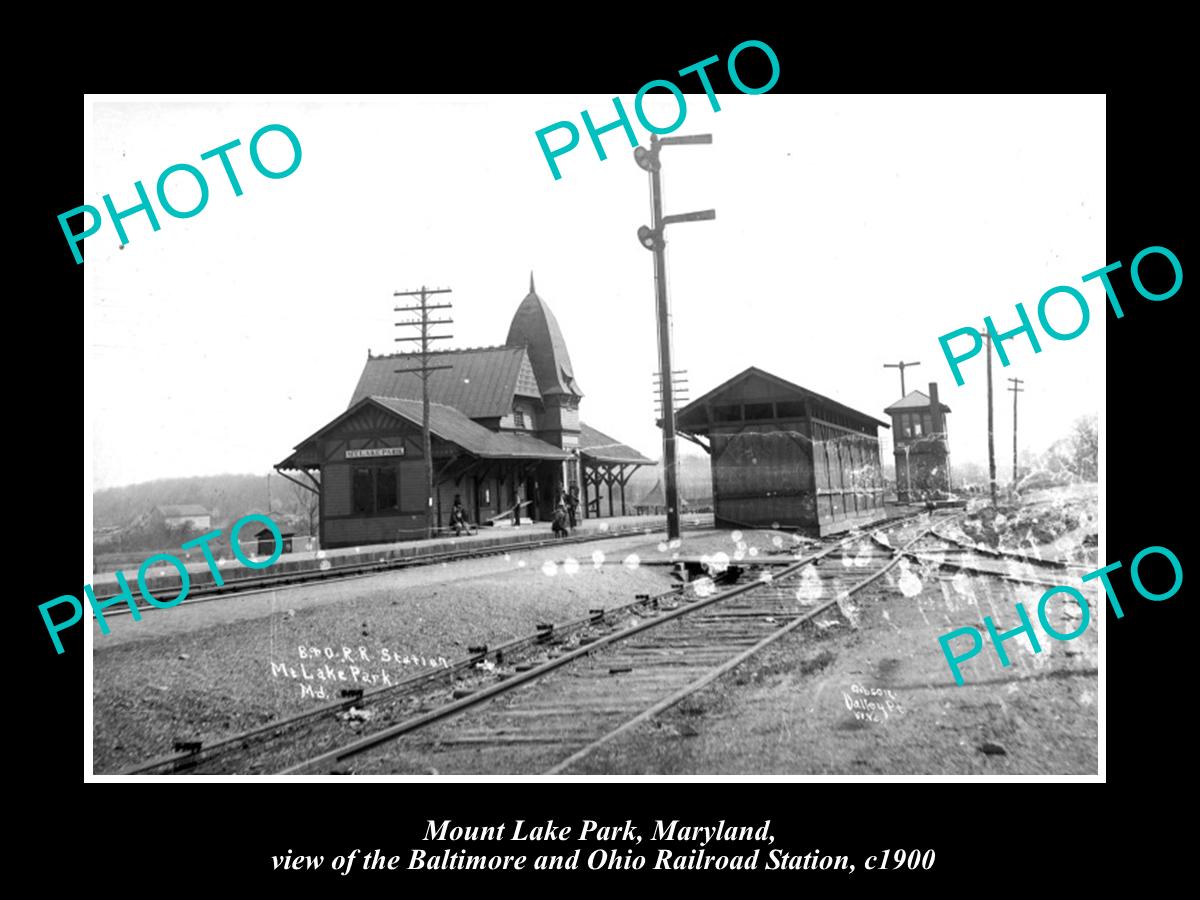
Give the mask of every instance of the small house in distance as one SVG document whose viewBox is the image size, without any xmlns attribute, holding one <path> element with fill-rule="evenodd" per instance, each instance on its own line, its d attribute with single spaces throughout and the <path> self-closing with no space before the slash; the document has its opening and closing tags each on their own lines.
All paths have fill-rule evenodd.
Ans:
<svg viewBox="0 0 1200 900">
<path fill-rule="evenodd" d="M 949 448 L 945 414 L 951 412 L 950 408 L 939 401 L 937 383 L 930 382 L 928 395 L 916 389 L 884 410 L 893 420 L 897 496 L 900 503 L 936 499 L 939 493 L 948 493 L 951 489 Z"/>
<path fill-rule="evenodd" d="M 155 508 L 155 514 L 168 529 L 175 529 L 186 528 L 198 531 L 208 531 L 211 527 L 211 516 L 209 511 L 199 504 L 185 504 L 183 505 L 160 505 Z"/>
<path fill-rule="evenodd" d="M 276 547 L 276 542 L 274 534 L 270 529 L 265 527 L 254 534 L 256 545 L 256 552 L 258 556 L 269 557 L 274 554 Z M 294 532 L 281 532 L 282 553 L 292 553 L 295 536 Z"/>
<path fill-rule="evenodd" d="M 635 505 L 636 515 L 666 515 L 667 505 L 662 480 L 658 479 L 651 489 L 639 499 Z M 690 505 L 682 488 L 677 488 L 679 504 L 681 513 L 690 511 Z"/>
<path fill-rule="evenodd" d="M 884 517 L 884 490 L 877 429 L 888 424 L 753 366 L 676 412 L 677 431 L 706 449 L 711 455 L 714 518 L 717 527 L 784 527 L 822 536 L 874 522 Z"/>
</svg>

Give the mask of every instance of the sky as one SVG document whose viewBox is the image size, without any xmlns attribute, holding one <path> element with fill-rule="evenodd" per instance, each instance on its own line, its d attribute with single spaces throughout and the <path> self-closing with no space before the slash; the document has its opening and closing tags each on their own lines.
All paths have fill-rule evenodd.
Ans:
<svg viewBox="0 0 1200 900">
<path fill-rule="evenodd" d="M 598 160 L 580 120 L 585 108 L 598 126 L 615 118 L 611 95 L 402 96 L 362 99 L 93 97 L 85 126 L 85 192 L 80 201 L 101 208 L 108 193 L 119 211 L 138 203 L 133 183 L 141 179 L 160 219 L 157 233 L 141 212 L 124 220 L 130 242 L 123 249 L 109 218 L 85 246 L 85 404 L 95 489 L 167 477 L 267 471 L 302 440 L 345 410 L 367 354 L 397 350 L 393 291 L 450 286 L 452 347 L 501 345 L 531 276 L 561 325 L 581 390 L 581 419 L 657 459 L 661 452 L 652 385 L 657 359 L 652 256 L 636 240 L 637 227 L 650 221 L 648 181 L 620 128 L 602 136 L 608 159 Z M 692 399 L 753 365 L 876 417 L 900 396 L 898 373 L 884 362 L 921 361 L 905 373 L 909 391 L 937 381 L 948 415 L 952 460 L 987 463 L 985 355 L 963 364 L 964 386 L 955 385 L 937 338 L 991 314 L 1002 331 L 1018 326 L 1018 301 L 1036 323 L 1038 298 L 1057 284 L 1075 287 L 1089 300 L 1092 323 L 1077 340 L 1058 342 L 1039 331 L 1041 354 L 1023 336 L 1007 343 L 1011 366 L 994 365 L 998 461 L 1008 461 L 1012 444 L 1010 377 L 1024 378 L 1019 417 L 1021 448 L 1041 450 L 1103 404 L 1105 301 L 1098 279 L 1083 285 L 1081 276 L 1106 265 L 1104 96 L 820 96 L 719 94 L 720 112 L 702 95 L 687 95 L 687 117 L 676 135 L 710 133 L 713 145 L 668 147 L 661 151 L 666 214 L 716 208 L 716 220 L 670 226 L 667 262 L 676 369 L 686 369 Z M 177 162 L 195 165 L 208 179 L 209 204 L 191 219 L 166 216 L 153 193 L 160 172 Z M 248 159 L 249 138 L 263 125 L 290 127 L 303 147 L 300 166 L 285 179 L 263 178 Z M 554 180 L 534 133 L 563 119 L 581 130 L 581 144 L 557 160 L 563 178 Z M 287 139 L 272 132 L 260 144 L 264 164 L 279 171 L 292 160 Z M 218 160 L 199 155 L 235 139 L 242 143 L 229 154 L 244 193 L 235 197 Z M 166 184 L 171 203 L 187 210 L 200 195 L 189 175 L 176 174 Z M 1080 322 L 1075 304 L 1059 296 L 1049 306 L 1050 322 L 1065 333 Z M 653 123 L 675 119 L 675 100 L 650 94 L 645 109 Z M 639 142 L 650 141 L 623 95 Z"/>
</svg>

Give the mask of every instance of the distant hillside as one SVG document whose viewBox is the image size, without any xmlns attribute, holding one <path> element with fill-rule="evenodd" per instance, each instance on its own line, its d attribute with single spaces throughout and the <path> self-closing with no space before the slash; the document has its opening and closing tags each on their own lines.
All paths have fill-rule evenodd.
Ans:
<svg viewBox="0 0 1200 900">
<path fill-rule="evenodd" d="M 159 506 L 199 505 L 211 515 L 211 528 L 221 532 L 221 536 L 209 544 L 215 558 L 229 557 L 229 530 L 234 522 L 248 514 L 269 514 L 282 531 L 302 535 L 316 534 L 317 510 L 315 496 L 273 473 L 270 478 L 270 501 L 268 505 L 268 475 L 235 474 L 167 479 L 96 491 L 94 495 L 93 559 L 96 570 L 107 571 L 120 566 L 135 565 L 150 552 L 173 553 L 186 541 L 200 535 L 203 530 L 192 524 L 170 524 L 152 511 Z M 254 540 L 243 533 L 241 540 Z"/>
<path fill-rule="evenodd" d="M 222 475 L 165 479 L 97 491 L 93 494 L 94 528 L 127 527 L 159 505 L 200 504 L 211 513 L 213 527 L 220 527 L 249 512 L 265 512 L 267 508 L 267 475 L 224 474 Z M 275 474 L 271 476 L 271 487 L 275 510 L 283 504 L 283 498 L 291 493 L 291 485 Z"/>
<path fill-rule="evenodd" d="M 684 498 L 697 500 L 712 497 L 710 462 L 708 456 L 681 455 L 678 459 L 678 479 L 679 489 Z M 636 504 L 639 500 L 651 491 L 662 476 L 661 466 L 650 466 L 641 467 L 630 479 L 626 491 L 627 500 L 630 505 Z M 603 497 L 607 498 L 607 487 L 600 492 Z"/>
</svg>

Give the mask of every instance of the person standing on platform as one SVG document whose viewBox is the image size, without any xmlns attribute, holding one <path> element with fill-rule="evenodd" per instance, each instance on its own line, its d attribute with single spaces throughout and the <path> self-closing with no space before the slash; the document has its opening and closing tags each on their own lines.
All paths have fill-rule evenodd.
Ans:
<svg viewBox="0 0 1200 900">
<path fill-rule="evenodd" d="M 450 526 L 454 531 L 456 536 L 461 536 L 464 531 L 469 533 L 470 527 L 466 515 L 466 510 L 461 499 L 461 495 L 455 494 L 454 501 L 450 517 Z"/>
<path fill-rule="evenodd" d="M 573 533 L 577 525 L 577 511 L 580 504 L 577 485 L 572 484 L 567 495 L 567 503 L 566 503 L 570 527 Z"/>
<path fill-rule="evenodd" d="M 564 503 L 560 501 L 557 505 L 554 512 L 552 522 L 553 533 L 556 538 L 568 536 L 567 521 L 567 509 Z"/>
</svg>

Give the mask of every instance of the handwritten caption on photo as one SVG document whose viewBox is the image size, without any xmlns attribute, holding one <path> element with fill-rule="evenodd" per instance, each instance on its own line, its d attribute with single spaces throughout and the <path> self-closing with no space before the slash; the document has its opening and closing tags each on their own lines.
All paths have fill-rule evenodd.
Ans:
<svg viewBox="0 0 1200 900">
<path fill-rule="evenodd" d="M 398 652 L 388 647 L 382 647 L 372 653 L 364 646 L 321 647 L 300 645 L 297 654 L 300 663 L 270 663 L 271 677 L 291 679 L 298 683 L 300 697 L 321 700 L 330 699 L 334 694 L 325 686 L 340 683 L 372 687 L 390 686 L 402 677 L 398 672 L 389 672 L 387 666 L 420 666 L 450 668 L 450 663 L 447 657 Z"/>
<path fill-rule="evenodd" d="M 857 684 L 851 684 L 851 692 L 842 691 L 843 701 L 847 709 L 853 712 L 856 720 L 873 722 L 881 724 L 894 715 L 904 715 L 905 707 L 897 700 L 895 692 L 890 689 L 868 687 Z"/>
</svg>

